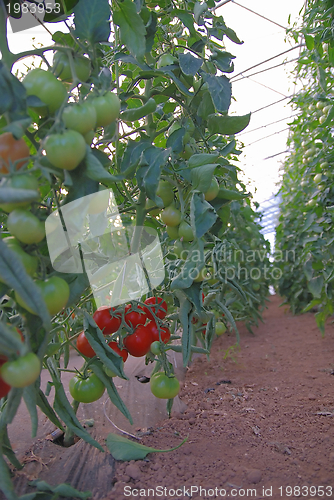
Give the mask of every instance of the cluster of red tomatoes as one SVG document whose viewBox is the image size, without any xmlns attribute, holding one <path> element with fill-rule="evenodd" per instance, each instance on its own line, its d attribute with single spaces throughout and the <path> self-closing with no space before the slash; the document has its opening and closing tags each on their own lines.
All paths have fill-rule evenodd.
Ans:
<svg viewBox="0 0 334 500">
<path fill-rule="evenodd" d="M 145 300 L 145 308 L 138 307 L 136 311 L 129 303 L 125 308 L 124 313 L 124 323 L 134 331 L 123 338 L 123 348 L 120 348 L 116 342 L 112 340 L 107 344 L 126 361 L 128 354 L 137 357 L 145 356 L 149 352 L 152 342 L 162 340 L 165 344 L 169 341 L 171 333 L 168 327 L 160 326 L 156 321 L 156 317 L 160 320 L 164 319 L 167 313 L 167 303 L 160 298 L 151 297 Z M 102 306 L 94 313 L 93 319 L 106 337 L 115 333 L 120 329 L 122 322 L 122 313 L 111 307 L 106 306 Z M 77 348 L 81 354 L 90 358 L 96 355 L 88 341 L 84 332 L 81 332 L 77 340 Z"/>
<path fill-rule="evenodd" d="M 133 331 L 125 336 L 121 344 L 113 340 L 108 341 L 108 346 L 126 361 L 129 354 L 135 357 L 145 356 L 150 350 L 156 355 L 161 352 L 161 342 L 167 344 L 171 335 L 169 328 L 161 324 L 167 313 L 167 303 L 161 298 L 150 297 L 145 300 L 145 306 L 135 308 L 129 303 L 123 313 L 112 307 L 104 306 L 97 309 L 93 316 L 96 323 L 106 337 L 111 336 L 121 329 L 123 321 Z M 69 388 L 73 398 L 82 402 L 92 402 L 101 397 L 104 391 L 103 385 L 92 372 L 86 380 L 77 376 L 72 378 Z M 163 371 L 153 374 L 150 381 L 151 391 L 156 397 L 166 399 L 174 398 L 180 390 L 179 382 L 175 376 L 167 376 Z M 77 348 L 80 353 L 87 358 L 95 357 L 96 353 L 89 343 L 83 330 L 77 338 Z M 117 375 L 105 367 L 105 373 L 111 377 Z"/>
</svg>

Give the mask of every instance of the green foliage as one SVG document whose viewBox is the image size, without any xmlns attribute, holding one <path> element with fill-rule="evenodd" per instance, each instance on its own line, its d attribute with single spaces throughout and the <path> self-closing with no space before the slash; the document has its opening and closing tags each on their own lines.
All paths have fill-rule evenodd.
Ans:
<svg viewBox="0 0 334 500">
<path fill-rule="evenodd" d="M 105 188 L 113 189 L 122 223 L 127 227 L 134 226 L 132 250 L 138 251 L 141 228 L 154 228 L 159 234 L 165 266 L 165 280 L 150 294 L 168 301 L 168 314 L 159 324 L 166 322 L 173 332 L 183 330 L 180 345 L 165 345 L 156 359 L 148 353 L 146 362 L 157 362 L 154 369 L 174 373 L 165 351 L 171 348 L 182 353 L 185 367 L 194 352 L 209 354 L 215 335 L 216 318 L 238 334 L 236 321 L 244 320 L 250 330 L 261 319 L 270 281 L 269 248 L 262 235 L 245 186 L 239 179 L 237 140 L 234 136 L 248 125 L 251 116 L 228 115 L 233 91 L 228 76 L 233 70 L 233 55 L 225 51 L 224 42 L 226 37 L 238 44 L 243 43 L 214 11 L 215 2 L 122 1 L 93 0 L 63 1 L 61 14 L 50 13 L 48 21 L 56 22 L 65 17 L 70 28 L 70 34 L 54 33 L 54 46 L 12 54 L 7 45 L 5 12 L 0 8 L 0 114 L 0 138 L 5 131 L 23 139 L 30 149 L 30 158 L 9 159 L 6 166 L 0 150 L 0 176 L 10 179 L 28 171 L 38 182 L 40 192 L 13 188 L 0 189 L 0 203 L 27 201 L 32 214 L 43 222 L 58 208 Z M 125 379 L 122 360 L 108 344 L 112 340 L 123 348 L 123 340 L 134 331 L 126 321 L 124 304 L 117 308 L 122 326 L 107 338 L 92 318 L 96 308 L 86 274 L 60 273 L 53 268 L 45 239 L 36 244 L 0 241 L 0 264 L 1 292 L 0 353 L 14 361 L 29 352 L 36 353 L 50 377 L 46 394 L 40 389 L 40 379 L 22 390 L 12 388 L 5 397 L 0 420 L 0 446 L 4 455 L 17 467 L 7 435 L 7 426 L 13 419 L 23 396 L 31 416 L 32 432 L 37 433 L 37 405 L 54 424 L 64 430 L 67 444 L 75 434 L 97 448 L 103 450 L 76 418 L 77 402 L 68 400 L 61 378 L 62 371 L 68 369 L 70 346 L 76 348 L 76 339 L 83 330 L 96 355 L 90 358 L 83 355 L 82 377 L 92 372 L 105 386 L 111 401 L 131 423 L 131 416 L 106 369 Z M 63 148 L 55 148 L 56 162 L 44 154 L 44 146 L 56 135 L 62 137 L 65 130 L 62 113 L 69 103 L 72 107 L 87 100 L 100 115 L 77 159 L 68 169 Z M 21 79 L 11 73 L 13 63 L 30 55 L 41 58 L 51 49 L 68 59 L 70 69 L 64 83 L 58 77 L 56 61 L 44 74 L 42 68 L 34 71 L 57 84 L 59 101 L 54 110 L 54 94 L 44 96 L 45 102 L 32 91 L 28 98 Z M 54 276 L 65 280 L 70 290 L 67 306 L 50 319 L 40 288 L 36 284 Z M 100 235 L 91 234 L 89 253 L 102 265 L 117 251 L 108 233 Z M 10 481 L 8 467 L 0 454 L 0 487 L 9 500 L 17 500 Z M 54 489 L 42 482 L 35 485 L 45 496 L 81 496 L 64 484 Z M 179 219 L 172 238 L 158 211 L 169 207 Z M 38 261 L 38 268 L 29 275 L 19 258 L 24 252 Z M 22 328 L 24 341 L 11 340 L 9 327 Z M 87 74 L 80 79 L 78 61 L 89 59 Z M 7 214 L 1 212 L 2 236 L 9 236 Z M 219 185 L 218 196 L 206 196 L 214 177 Z M 53 409 L 47 399 L 51 386 L 56 390 Z M 143 306 L 143 299 L 130 303 L 134 311 Z M 179 235 L 179 222 L 187 229 L 187 238 Z M 116 286 L 123 282 L 121 274 L 115 274 Z M 316 279 L 310 289 L 319 290 L 320 281 Z M 168 401 L 167 407 L 169 414 L 173 401 Z M 182 253 L 174 251 L 177 244 Z"/>
<path fill-rule="evenodd" d="M 333 314 L 333 255 L 332 246 L 334 239 L 333 227 L 334 181 L 331 165 L 334 161 L 333 150 L 333 138 L 331 128 L 334 115 L 332 110 L 333 98 L 331 90 L 334 83 L 332 69 L 334 58 L 334 40 L 332 28 L 334 7 L 328 2 L 314 0 L 309 2 L 303 18 L 303 28 L 290 30 L 295 39 L 301 33 L 304 37 L 306 45 L 300 55 L 297 67 L 296 76 L 302 84 L 302 90 L 294 97 L 294 104 L 297 114 L 291 125 L 291 132 L 289 143 L 291 153 L 284 165 L 284 175 L 280 193 L 282 198 L 280 219 L 277 231 L 277 249 L 284 257 L 280 265 L 283 274 L 278 285 L 278 291 L 290 305 L 293 312 L 297 313 L 315 308 L 319 311 L 315 318 L 319 327 L 323 332 L 326 318 Z"/>
</svg>

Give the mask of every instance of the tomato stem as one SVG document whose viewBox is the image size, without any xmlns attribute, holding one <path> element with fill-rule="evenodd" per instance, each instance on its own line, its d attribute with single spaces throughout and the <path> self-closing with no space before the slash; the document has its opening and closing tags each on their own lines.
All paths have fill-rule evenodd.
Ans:
<svg viewBox="0 0 334 500">
<path fill-rule="evenodd" d="M 74 443 L 74 439 L 75 435 L 73 431 L 68 427 L 67 426 L 65 431 L 64 438 L 64 442 L 63 440 L 64 447 L 69 447 L 73 445 Z M 76 414 L 80 404 L 78 401 L 74 400 L 73 399 L 72 406 L 75 414 Z"/>
</svg>

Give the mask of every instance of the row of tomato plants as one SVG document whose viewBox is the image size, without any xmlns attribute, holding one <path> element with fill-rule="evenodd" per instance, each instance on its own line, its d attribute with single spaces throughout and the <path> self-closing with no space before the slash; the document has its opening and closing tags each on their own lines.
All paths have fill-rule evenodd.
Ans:
<svg viewBox="0 0 334 500">
<path fill-rule="evenodd" d="M 280 194 L 282 198 L 279 223 L 277 230 L 276 245 L 278 249 L 285 253 L 286 258 L 281 264 L 283 273 L 277 289 L 295 313 L 316 309 L 315 315 L 318 326 L 324 332 L 326 319 L 333 314 L 333 274 L 332 255 L 333 229 L 332 218 L 334 201 L 332 164 L 334 160 L 332 125 L 334 114 L 332 89 L 333 83 L 332 69 L 334 58 L 334 42 L 331 29 L 334 12 L 331 2 L 309 1 L 303 16 L 303 27 L 290 29 L 296 41 L 303 37 L 304 45 L 299 58 L 295 76 L 301 89 L 292 100 L 297 114 L 291 125 L 289 143 L 291 153 L 285 162 L 283 179 Z"/>
<path fill-rule="evenodd" d="M 0 199 L 2 234 L 0 245 L 1 317 L 0 328 L 1 380 L 0 459 L 0 486 L 9 500 L 17 498 L 10 482 L 6 458 L 16 467 L 21 466 L 10 447 L 7 431 L 23 396 L 31 417 L 34 436 L 37 429 L 37 405 L 64 434 L 68 445 L 75 434 L 100 449 L 104 450 L 82 426 L 76 415 L 79 404 L 97 400 L 107 391 L 112 402 L 132 423 L 132 419 L 112 380 L 115 375 L 125 378 L 124 365 L 129 355 L 146 358 L 147 363 L 155 362 L 150 383 L 153 394 L 166 400 L 169 414 L 180 386 L 167 355 L 169 349 L 182 353 L 184 367 L 188 365 L 194 352 L 209 355 L 214 338 L 230 328 L 238 335 L 236 321 L 244 320 L 250 330 L 261 319 L 270 280 L 264 271 L 269 266 L 268 249 L 244 184 L 238 179 L 239 169 L 235 164 L 240 153 L 234 136 L 248 125 L 250 116 L 228 115 L 232 94 L 228 74 L 233 71 L 233 55 L 225 50 L 223 41 L 226 36 L 239 45 L 238 37 L 213 10 L 215 2 L 211 0 L 204 4 L 192 1 L 118 2 L 79 0 L 70 16 L 74 2 L 63 2 L 70 12 L 48 19 L 54 22 L 67 18 L 69 33 L 56 32 L 53 36 L 54 45 L 13 54 L 9 50 L 6 38 L 7 15 L 0 9 L 1 84 L 4 91 L 0 98 L 0 168 L 1 172 Z M 45 220 L 56 210 L 60 211 L 72 202 L 105 189 L 113 191 L 123 227 L 152 228 L 159 233 L 165 268 L 165 280 L 142 298 L 114 307 L 109 305 L 97 307 L 85 273 L 61 273 L 53 268 L 45 233 Z M 68 370 L 71 345 L 82 355 L 83 367 L 74 371 L 69 388 L 73 401 L 69 402 L 61 380 L 62 370 Z M 110 234 L 97 235 L 92 233 L 89 237 L 99 258 L 108 260 L 113 247 Z M 34 56 L 33 65 L 26 75 L 13 75 L 13 64 L 29 56 Z M 41 367 L 48 369 L 50 380 L 46 393 L 41 389 Z M 46 396 L 52 385 L 55 391 L 53 407 Z M 102 209 L 88 206 L 91 214 Z M 131 241 L 138 251 L 138 241 Z"/>
</svg>

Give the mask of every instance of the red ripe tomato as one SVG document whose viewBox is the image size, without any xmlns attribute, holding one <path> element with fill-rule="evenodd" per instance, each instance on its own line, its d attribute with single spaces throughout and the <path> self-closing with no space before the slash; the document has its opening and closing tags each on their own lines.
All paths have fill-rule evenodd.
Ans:
<svg viewBox="0 0 334 500">
<path fill-rule="evenodd" d="M 6 396 L 9 392 L 11 388 L 11 386 L 6 383 L 2 378 L 0 375 L 0 399 Z M 8 359 L 0 359 L 0 368 L 7 360 Z"/>
<path fill-rule="evenodd" d="M 149 319 L 154 320 L 155 320 L 155 318 L 152 313 L 153 312 L 160 319 L 164 319 L 167 313 L 167 305 L 165 301 L 160 297 L 156 298 L 157 297 L 150 297 L 145 300 L 145 304 L 146 304 L 151 307 L 144 307 L 143 309 Z M 153 307 L 152 307 L 154 304 L 158 304 L 157 306 Z"/>
<path fill-rule="evenodd" d="M 146 321 L 147 317 L 145 313 L 143 312 L 131 311 L 131 306 L 129 303 L 125 308 L 125 315 L 124 319 L 128 326 L 134 328 L 139 325 L 144 325 Z"/>
<path fill-rule="evenodd" d="M 150 329 L 143 325 L 139 325 L 135 328 L 134 333 L 129 335 L 124 338 L 124 346 L 132 356 L 137 357 L 145 356 L 149 352 L 152 341 L 152 335 Z"/>
<path fill-rule="evenodd" d="M 93 318 L 97 325 L 103 333 L 105 335 L 110 335 L 118 331 L 120 327 L 122 321 L 120 313 L 114 314 L 115 309 L 108 306 L 102 306 L 97 309 L 93 315 Z"/>
<path fill-rule="evenodd" d="M 155 321 L 151 321 L 145 326 L 151 331 L 152 337 L 152 342 L 160 340 L 159 337 L 159 330 L 157 325 Z M 171 334 L 169 328 L 165 327 L 160 327 L 160 330 L 161 341 L 167 344 L 170 338 Z"/>
<path fill-rule="evenodd" d="M 127 360 L 128 356 L 128 351 L 125 349 L 120 349 L 117 343 L 118 342 L 112 341 L 108 343 L 109 347 L 122 357 L 124 362 Z"/>
<path fill-rule="evenodd" d="M 89 343 L 85 335 L 84 331 L 79 334 L 79 335 L 77 339 L 77 348 L 81 354 L 82 354 L 86 357 L 91 358 L 95 356 L 96 354 L 95 352 Z"/>
<path fill-rule="evenodd" d="M 0 173 L 9 173 L 10 163 L 13 163 L 17 161 L 16 166 L 16 170 L 20 169 L 27 161 L 23 159 L 28 158 L 30 154 L 29 148 L 25 142 L 23 138 L 16 140 L 10 132 L 7 132 L 0 135 Z M 22 159 L 22 161 L 18 161 Z"/>
</svg>

